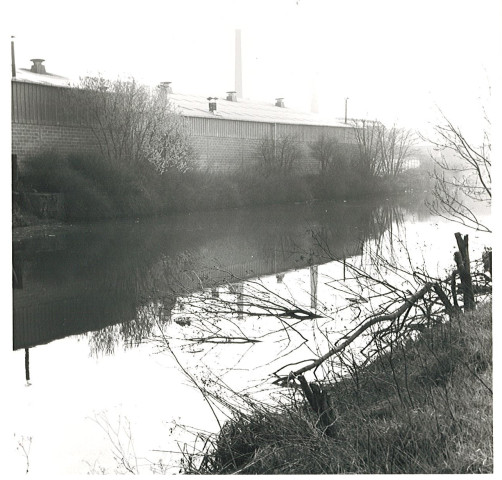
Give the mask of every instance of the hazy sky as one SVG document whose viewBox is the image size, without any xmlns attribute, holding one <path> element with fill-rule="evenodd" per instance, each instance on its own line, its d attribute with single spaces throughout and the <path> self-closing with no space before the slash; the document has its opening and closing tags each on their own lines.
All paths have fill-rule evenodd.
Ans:
<svg viewBox="0 0 502 480">
<path fill-rule="evenodd" d="M 272 102 L 278 96 L 285 97 L 285 105 L 310 110 L 313 89 L 317 90 L 320 113 L 341 118 L 344 114 L 344 99 L 348 97 L 349 116 L 377 118 L 387 122 L 397 121 L 408 126 L 420 126 L 434 117 L 433 107 L 436 102 L 452 116 L 472 119 L 478 114 L 479 98 L 485 96 L 495 81 L 500 81 L 502 2 L 498 0 L 377 0 L 241 0 L 189 0 L 93 1 L 79 2 L 47 0 L 34 2 L 25 0 L 8 7 L 9 34 L 15 35 L 17 67 L 29 67 L 31 58 L 45 58 L 48 71 L 73 78 L 96 71 L 112 77 L 124 72 L 150 84 L 172 80 L 174 91 L 219 96 L 234 88 L 234 37 L 236 28 L 242 29 L 244 97 Z"/>
</svg>

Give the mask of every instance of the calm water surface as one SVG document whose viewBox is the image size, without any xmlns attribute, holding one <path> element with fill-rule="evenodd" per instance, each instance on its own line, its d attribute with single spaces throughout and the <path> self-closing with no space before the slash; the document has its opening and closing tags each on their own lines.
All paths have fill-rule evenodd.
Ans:
<svg viewBox="0 0 502 480">
<path fill-rule="evenodd" d="M 175 473 L 178 443 L 191 440 L 190 432 L 182 425 L 217 432 L 218 423 L 190 378 L 221 389 L 220 380 L 232 389 L 258 395 L 269 390 L 273 371 L 325 351 L 326 344 L 319 332 L 329 333 L 331 339 L 342 334 L 348 325 L 342 314 L 333 315 L 347 303 L 348 293 L 336 288 L 347 274 L 344 262 L 371 263 L 371 252 L 380 250 L 383 256 L 407 261 L 406 246 L 419 269 L 426 264 L 429 272 L 441 275 L 452 265 L 455 231 L 462 231 L 458 226 L 430 217 L 420 198 L 409 196 L 396 200 L 283 206 L 174 216 L 155 220 L 110 222 L 80 226 L 70 233 L 13 243 L 16 280 L 14 291 L 13 351 L 11 355 L 12 427 L 15 434 L 13 449 L 21 445 L 29 451 L 30 473 L 49 474 L 115 472 L 114 443 L 122 442 L 122 452 L 137 460 L 133 467 L 147 474 L 160 459 Z M 276 316 L 292 306 L 316 313 L 320 317 L 309 321 Z M 490 240 L 474 232 L 469 232 L 473 259 Z M 15 469 L 22 474 L 27 463 L 22 447 L 13 452 Z M 290 334 L 284 334 L 285 321 Z"/>
</svg>

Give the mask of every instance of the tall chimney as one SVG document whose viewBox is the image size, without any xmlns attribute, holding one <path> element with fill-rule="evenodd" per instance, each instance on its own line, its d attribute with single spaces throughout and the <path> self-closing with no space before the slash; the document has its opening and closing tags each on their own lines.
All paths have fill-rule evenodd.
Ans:
<svg viewBox="0 0 502 480">
<path fill-rule="evenodd" d="M 243 97 L 242 72 L 242 63 L 241 40 L 241 30 L 237 29 L 235 32 L 235 88 L 236 94 L 239 99 Z"/>
<path fill-rule="evenodd" d="M 42 59 L 32 59 L 30 60 L 34 63 L 31 67 L 31 72 L 37 73 L 40 74 L 46 74 L 46 70 L 44 65 L 41 64 L 46 60 Z"/>
<path fill-rule="evenodd" d="M 11 36 L 11 52 L 12 70 L 12 77 L 15 78 L 16 76 L 16 70 L 15 57 L 14 36 Z"/>
</svg>

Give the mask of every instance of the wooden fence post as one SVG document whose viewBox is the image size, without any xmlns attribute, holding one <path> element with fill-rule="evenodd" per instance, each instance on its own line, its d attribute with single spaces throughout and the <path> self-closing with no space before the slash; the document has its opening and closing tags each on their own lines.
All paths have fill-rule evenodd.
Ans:
<svg viewBox="0 0 502 480">
<path fill-rule="evenodd" d="M 474 309 L 475 304 L 474 299 L 474 293 L 472 284 L 472 280 L 470 268 L 470 262 L 468 248 L 468 235 L 462 236 L 458 231 L 455 235 L 459 251 L 454 253 L 454 257 L 461 282 L 463 295 L 464 309 L 466 311 Z"/>
<path fill-rule="evenodd" d="M 322 426 L 323 433 L 330 437 L 335 437 L 336 433 L 335 426 L 335 416 L 334 411 L 329 401 L 328 393 L 316 383 L 308 383 L 305 379 L 303 375 L 299 375 L 298 377 L 303 392 L 313 410 L 318 416 L 320 425 Z"/>
</svg>

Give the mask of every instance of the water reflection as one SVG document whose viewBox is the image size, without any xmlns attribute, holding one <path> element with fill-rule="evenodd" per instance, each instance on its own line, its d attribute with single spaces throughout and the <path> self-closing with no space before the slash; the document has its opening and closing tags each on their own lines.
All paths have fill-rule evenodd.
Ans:
<svg viewBox="0 0 502 480">
<path fill-rule="evenodd" d="M 311 205 L 277 206 L 269 208 L 195 214 L 158 219 L 147 222 L 112 222 L 78 227 L 78 231 L 42 241 L 14 242 L 14 331 L 13 339 L 14 349 L 29 348 L 71 335 L 88 333 L 91 354 L 112 354 L 118 342 L 130 347 L 149 337 L 156 323 L 170 324 L 172 310 L 180 298 L 208 288 L 217 297 L 219 286 L 231 283 L 238 303 L 243 301 L 242 281 L 260 276 L 275 275 L 278 283 L 282 282 L 286 271 L 311 266 L 311 293 L 312 309 L 317 308 L 317 266 L 335 258 L 343 258 L 358 254 L 366 240 L 380 238 L 402 215 L 402 208 L 389 203 L 379 206 L 374 203 L 348 204 L 323 203 Z"/>
<path fill-rule="evenodd" d="M 315 265 L 310 267 L 310 290 L 311 304 L 311 308 L 315 311 L 317 308 L 317 302 L 318 280 L 318 265 Z"/>
</svg>

